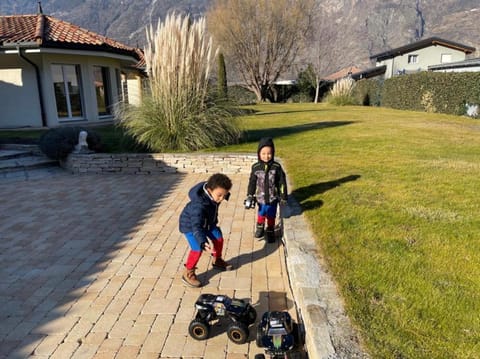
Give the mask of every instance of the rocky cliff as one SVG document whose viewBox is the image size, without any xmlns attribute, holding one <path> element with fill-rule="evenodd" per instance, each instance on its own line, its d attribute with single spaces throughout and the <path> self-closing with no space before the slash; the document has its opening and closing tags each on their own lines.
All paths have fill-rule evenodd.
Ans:
<svg viewBox="0 0 480 359">
<path fill-rule="evenodd" d="M 437 36 L 478 48 L 475 56 L 480 56 L 480 3 L 475 0 L 318 0 L 319 10 L 323 22 L 327 25 L 336 28 L 338 35 L 335 40 L 335 46 L 341 50 L 332 55 L 343 59 L 339 66 L 357 65 L 362 68 L 370 66 L 369 56 L 427 37 Z M 143 47 L 145 40 L 145 26 L 151 23 L 155 24 L 170 11 L 189 13 L 196 17 L 204 14 L 212 0 L 44 0 L 42 4 L 43 12 L 115 39 L 133 46 Z M 0 14 L 31 14 L 37 12 L 37 3 L 30 0 L 11 0 L 0 2 Z"/>
</svg>

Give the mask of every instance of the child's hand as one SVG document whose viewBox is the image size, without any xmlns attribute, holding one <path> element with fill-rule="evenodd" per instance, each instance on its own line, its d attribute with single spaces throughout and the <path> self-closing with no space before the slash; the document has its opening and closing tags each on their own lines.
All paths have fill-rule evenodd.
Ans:
<svg viewBox="0 0 480 359">
<path fill-rule="evenodd" d="M 246 199 L 245 198 L 244 203 L 245 209 L 255 208 L 255 198 L 253 196 L 249 195 L 248 195 Z"/>
<path fill-rule="evenodd" d="M 215 249 L 213 243 L 210 239 L 207 239 L 207 242 L 204 243 L 204 247 L 203 248 L 206 252 L 212 254 L 210 255 L 215 255 Z"/>
</svg>

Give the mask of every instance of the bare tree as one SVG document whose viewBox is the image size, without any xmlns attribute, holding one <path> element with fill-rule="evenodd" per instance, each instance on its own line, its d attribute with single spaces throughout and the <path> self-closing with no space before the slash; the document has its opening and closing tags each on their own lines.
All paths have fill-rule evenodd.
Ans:
<svg viewBox="0 0 480 359">
<path fill-rule="evenodd" d="M 208 28 L 235 69 L 240 75 L 246 87 L 255 93 L 258 101 L 263 101 L 271 97 L 274 83 L 280 76 L 288 70 L 294 61 L 306 35 L 310 28 L 312 11 L 314 4 L 314 0 L 216 0 L 212 8 L 207 14 Z"/>
<path fill-rule="evenodd" d="M 304 47 L 304 52 L 301 56 L 308 70 L 305 72 L 310 83 L 315 89 L 315 103 L 319 102 L 319 93 L 321 84 L 325 77 L 349 65 L 349 58 L 344 52 L 344 47 L 341 40 L 342 33 L 341 26 L 331 19 L 331 15 L 317 7 L 313 21 L 312 31 L 308 35 L 306 40 L 308 45 Z"/>
</svg>

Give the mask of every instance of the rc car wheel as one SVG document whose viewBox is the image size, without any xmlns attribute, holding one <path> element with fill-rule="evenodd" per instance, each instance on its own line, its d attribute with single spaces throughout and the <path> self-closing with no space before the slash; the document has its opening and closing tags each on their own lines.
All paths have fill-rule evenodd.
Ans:
<svg viewBox="0 0 480 359">
<path fill-rule="evenodd" d="M 296 347 L 299 347 L 304 344 L 303 341 L 298 323 L 294 323 L 296 322 L 292 323 L 292 334 L 294 337 L 294 342 Z"/>
<path fill-rule="evenodd" d="M 248 328 L 245 325 L 241 323 L 233 323 L 228 327 L 227 334 L 228 338 L 232 341 L 237 344 L 243 344 L 247 341 L 249 334 Z"/>
<path fill-rule="evenodd" d="M 265 359 L 265 355 L 263 354 L 256 354 L 254 357 L 254 359 Z"/>
<path fill-rule="evenodd" d="M 189 326 L 189 333 L 191 337 L 197 340 L 204 340 L 208 338 L 210 330 L 210 328 L 209 324 L 203 321 L 199 320 L 192 320 Z"/>
<path fill-rule="evenodd" d="M 263 332 L 260 326 L 257 328 L 256 337 L 256 344 L 259 348 L 263 347 Z"/>
<path fill-rule="evenodd" d="M 251 306 L 250 305 L 247 312 L 248 322 L 249 325 L 254 323 L 257 317 L 257 313 L 255 309 Z"/>
</svg>

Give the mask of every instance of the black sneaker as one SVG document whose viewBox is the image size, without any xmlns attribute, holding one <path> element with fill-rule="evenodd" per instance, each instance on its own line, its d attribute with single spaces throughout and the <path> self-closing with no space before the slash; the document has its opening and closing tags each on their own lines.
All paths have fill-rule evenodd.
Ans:
<svg viewBox="0 0 480 359">
<path fill-rule="evenodd" d="M 229 271 L 233 269 L 233 265 L 225 261 L 221 258 L 218 257 L 213 260 L 212 265 L 215 268 L 224 271 Z"/>
<path fill-rule="evenodd" d="M 273 228 L 267 228 L 266 233 L 266 238 L 268 243 L 271 243 L 275 242 L 275 232 Z"/>
<path fill-rule="evenodd" d="M 255 238 L 263 238 L 264 236 L 264 225 L 262 224 L 257 223 L 256 225 Z"/>
</svg>

